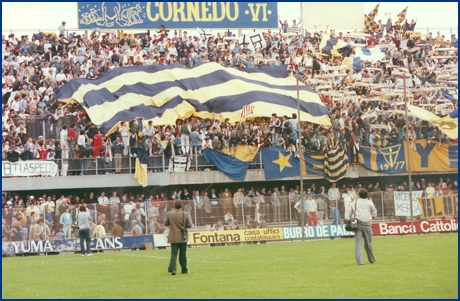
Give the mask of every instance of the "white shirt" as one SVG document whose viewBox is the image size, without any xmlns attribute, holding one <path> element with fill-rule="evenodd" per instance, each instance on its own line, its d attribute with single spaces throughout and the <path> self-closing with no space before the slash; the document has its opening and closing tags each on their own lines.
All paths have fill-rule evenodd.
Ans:
<svg viewBox="0 0 460 301">
<path fill-rule="evenodd" d="M 98 198 L 98 203 L 101 205 L 105 205 L 109 204 L 109 198 L 108 200 L 107 196 L 101 196 L 99 197 Z"/>
<path fill-rule="evenodd" d="M 357 201 L 353 202 L 351 205 L 350 215 L 349 218 L 351 218 L 355 209 L 355 205 L 356 207 L 356 217 L 357 219 L 361 224 L 370 225 L 372 224 L 372 217 L 376 217 L 377 215 L 377 210 L 373 202 L 366 198 L 367 199 L 358 198 Z"/>
<path fill-rule="evenodd" d="M 83 135 L 79 135 L 77 139 L 77 145 L 85 146 L 85 136 Z"/>
<path fill-rule="evenodd" d="M 61 130 L 60 135 L 60 141 L 62 146 L 65 145 L 67 145 L 68 141 L 68 133 L 67 129 L 63 130 Z"/>
<path fill-rule="evenodd" d="M 59 73 L 56 75 L 56 81 L 62 81 L 66 79 L 66 75 L 62 73 L 63 74 Z"/>
</svg>

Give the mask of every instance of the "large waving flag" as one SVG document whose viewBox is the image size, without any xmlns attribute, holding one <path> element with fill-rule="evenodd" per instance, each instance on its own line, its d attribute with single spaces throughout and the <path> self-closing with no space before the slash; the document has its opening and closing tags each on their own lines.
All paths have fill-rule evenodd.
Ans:
<svg viewBox="0 0 460 301">
<path fill-rule="evenodd" d="M 56 92 L 56 98 L 60 101 L 68 102 L 74 100 L 83 106 L 92 121 L 106 133 L 116 126 L 118 122 L 131 120 L 134 116 L 153 121 L 153 125 L 175 124 L 177 118 L 186 118 L 192 115 L 202 118 L 212 118 L 211 113 L 219 114 L 224 118 L 228 118 L 232 121 L 240 121 L 247 117 L 266 117 L 275 112 L 279 115 L 292 115 L 297 109 L 296 80 L 287 74 L 286 68 L 282 66 L 259 69 L 250 69 L 240 70 L 233 68 L 226 68 L 214 63 L 208 63 L 188 69 L 179 64 L 164 66 L 140 66 L 115 68 L 95 80 L 75 79 L 66 84 Z M 314 90 L 304 85 L 300 85 L 300 120 L 319 124 L 330 125 L 326 107 Z"/>
<path fill-rule="evenodd" d="M 386 53 L 382 48 L 378 47 L 373 47 L 375 48 L 355 48 L 355 58 L 359 58 L 362 61 L 368 61 L 373 63 L 383 59 L 386 55 Z"/>
<path fill-rule="evenodd" d="M 396 21 L 395 25 L 399 25 L 403 23 L 406 18 L 407 11 L 408 9 L 408 5 L 406 8 L 397 15 L 398 20 Z"/>
<path fill-rule="evenodd" d="M 235 180 L 244 181 L 249 166 L 249 162 L 244 162 L 234 157 L 213 149 L 206 148 L 202 152 L 206 164 L 212 163 L 223 173 L 229 177 Z"/>
<path fill-rule="evenodd" d="M 330 37 L 330 35 L 326 33 L 323 33 L 321 37 L 321 42 L 319 48 L 321 55 L 327 55 L 347 57 L 351 51 L 351 46 L 346 42 L 336 37 Z"/>
<path fill-rule="evenodd" d="M 398 173 L 405 172 L 406 170 L 405 148 L 404 147 L 403 141 L 399 141 L 399 142 L 391 146 L 383 148 L 375 148 L 373 149 L 369 147 L 361 146 L 359 150 L 359 160 L 362 165 L 366 168 L 371 170 L 386 173 Z"/>
<path fill-rule="evenodd" d="M 328 181 L 332 182 L 336 182 L 345 177 L 348 167 L 348 158 L 347 151 L 346 147 L 342 147 L 338 144 L 335 149 L 327 150 L 324 155 L 324 167 L 325 177 Z"/>
<path fill-rule="evenodd" d="M 458 139 L 458 113 L 457 109 L 447 116 L 442 118 L 434 114 L 416 106 L 411 105 L 407 104 L 409 110 L 412 114 L 418 118 L 429 122 L 434 125 L 439 127 L 440 130 L 452 139 Z"/>
</svg>

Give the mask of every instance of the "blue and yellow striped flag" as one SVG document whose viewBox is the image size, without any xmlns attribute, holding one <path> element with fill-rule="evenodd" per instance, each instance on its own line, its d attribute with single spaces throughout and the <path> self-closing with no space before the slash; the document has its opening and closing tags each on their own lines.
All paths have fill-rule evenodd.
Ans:
<svg viewBox="0 0 460 301">
<path fill-rule="evenodd" d="M 331 55 L 335 57 L 347 57 L 350 53 L 352 49 L 350 45 L 346 42 L 336 37 L 330 37 L 330 35 L 325 33 L 324 32 L 321 36 L 321 42 L 319 48 L 321 55 L 325 55 L 329 56 Z"/>
<path fill-rule="evenodd" d="M 346 176 L 348 167 L 348 158 L 347 151 L 346 147 L 342 147 L 338 145 L 333 149 L 327 150 L 324 155 L 324 167 L 325 177 L 328 181 L 332 182 L 336 182 L 340 180 Z"/>
<path fill-rule="evenodd" d="M 296 79 L 288 74 L 285 66 L 238 70 L 234 68 L 227 68 L 215 63 L 207 63 L 196 67 L 188 69 L 179 64 L 164 66 L 140 66 L 115 68 L 95 80 L 81 79 L 72 80 L 57 91 L 56 98 L 63 102 L 76 101 L 85 109 L 94 124 L 99 126 L 104 133 L 110 132 L 119 122 L 131 120 L 134 116 L 144 118 L 145 121 L 152 120 L 154 125 L 175 124 L 176 120 L 194 116 L 202 118 L 212 118 L 212 113 L 220 114 L 222 118 L 228 118 L 233 122 L 242 120 L 242 110 L 251 104 L 252 112 L 244 112 L 245 117 L 268 117 L 275 112 L 279 115 L 291 115 L 297 111 Z M 327 108 L 314 90 L 304 85 L 300 85 L 300 120 L 329 126 L 330 122 L 327 113 Z"/>
</svg>

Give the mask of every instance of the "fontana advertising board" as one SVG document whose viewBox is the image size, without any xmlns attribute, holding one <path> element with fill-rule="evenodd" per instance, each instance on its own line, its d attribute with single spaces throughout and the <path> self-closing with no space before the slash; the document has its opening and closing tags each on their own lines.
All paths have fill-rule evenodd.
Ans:
<svg viewBox="0 0 460 301">
<path fill-rule="evenodd" d="M 162 24 L 168 29 L 196 29 L 197 27 L 209 29 L 278 29 L 278 11 L 276 2 L 78 2 L 77 6 L 78 22 L 79 29 L 91 29 L 95 28 L 106 29 L 158 29 Z"/>
</svg>

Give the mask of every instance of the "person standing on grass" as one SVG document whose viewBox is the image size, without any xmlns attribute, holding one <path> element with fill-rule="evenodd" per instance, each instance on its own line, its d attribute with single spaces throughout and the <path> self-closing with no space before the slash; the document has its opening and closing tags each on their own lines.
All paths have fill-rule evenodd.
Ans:
<svg viewBox="0 0 460 301">
<path fill-rule="evenodd" d="M 345 218 L 352 219 L 355 215 L 358 223 L 355 232 L 355 255 L 356 261 L 358 265 L 364 265 L 364 260 L 362 246 L 362 242 L 364 237 L 364 246 L 369 262 L 373 263 L 377 260 L 373 253 L 372 242 L 372 218 L 377 216 L 377 211 L 373 202 L 368 199 L 368 194 L 367 190 L 363 188 L 359 190 L 359 198 L 352 203 L 350 215 Z"/>
<path fill-rule="evenodd" d="M 82 256 L 86 256 L 85 255 L 86 252 L 87 256 L 92 256 L 90 248 L 91 244 L 91 236 L 89 220 L 91 220 L 92 219 L 85 206 L 86 205 L 81 205 L 80 210 L 77 215 L 77 219 L 79 228 L 79 233 L 81 252 Z M 86 249 L 85 246 L 84 241 L 85 243 L 86 241 Z"/>
<path fill-rule="evenodd" d="M 166 221 L 165 222 L 165 226 L 170 227 L 168 241 L 171 245 L 171 256 L 169 265 L 168 270 L 172 275 L 176 275 L 176 266 L 177 254 L 179 250 L 179 262 L 181 266 L 182 272 L 184 274 L 188 273 L 187 264 L 186 252 L 187 246 L 187 239 L 188 238 L 184 239 L 183 231 L 187 229 L 184 228 L 191 228 L 192 224 L 190 218 L 188 214 L 182 210 L 182 201 L 177 199 L 174 203 L 174 210 L 167 213 Z"/>
</svg>

